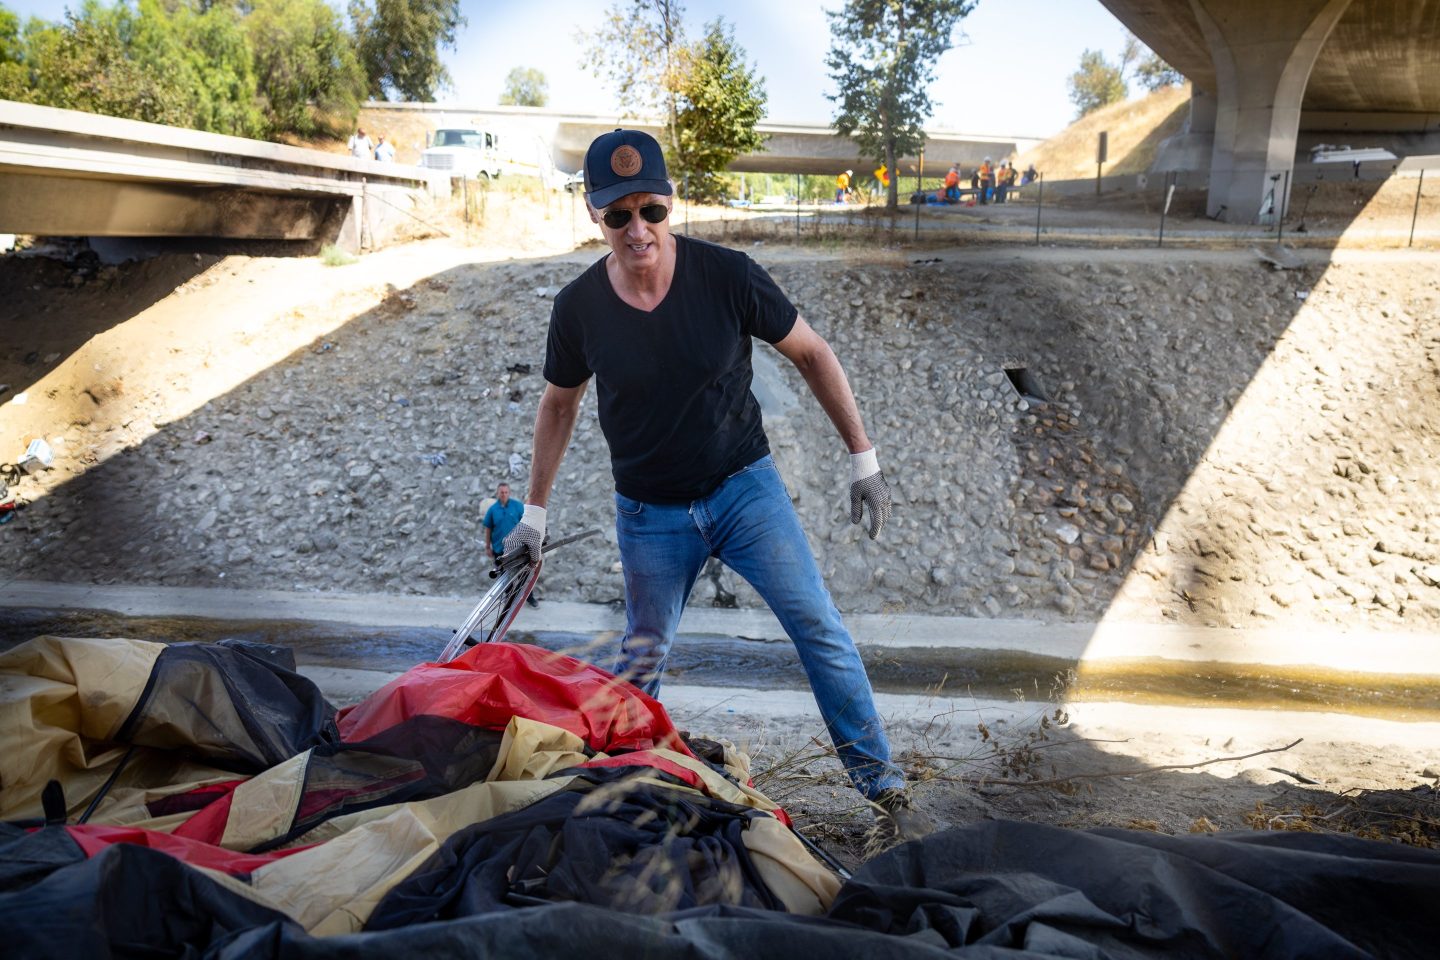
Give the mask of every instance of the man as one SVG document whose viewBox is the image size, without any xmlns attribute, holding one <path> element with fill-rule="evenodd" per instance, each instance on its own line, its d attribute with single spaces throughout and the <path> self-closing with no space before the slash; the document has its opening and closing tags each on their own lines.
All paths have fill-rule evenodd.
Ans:
<svg viewBox="0 0 1440 960">
<path fill-rule="evenodd" d="M 851 178 L 854 175 L 852 170 L 848 169 L 836 177 L 836 194 L 835 203 L 842 204 L 847 202 L 849 197 Z"/>
<path fill-rule="evenodd" d="M 377 145 L 374 152 L 374 159 L 381 162 L 393 162 L 396 154 L 395 148 L 388 140 L 386 135 L 382 133 L 379 136 Z"/>
<path fill-rule="evenodd" d="M 944 198 L 946 203 L 958 203 L 960 196 L 960 176 L 957 164 L 952 164 L 944 178 Z"/>
<path fill-rule="evenodd" d="M 482 522 L 485 533 L 485 543 L 488 555 L 493 559 L 501 553 L 506 539 L 521 521 L 524 511 L 523 505 L 510 497 L 509 483 L 501 482 L 497 487 L 496 500 L 488 509 Z M 532 593 L 526 600 L 532 606 L 538 606 L 538 601 Z"/>
<path fill-rule="evenodd" d="M 596 381 L 600 425 L 609 445 L 616 488 L 616 531 L 625 580 L 627 627 L 616 672 L 657 696 L 665 660 L 690 591 L 707 559 L 714 555 L 749 581 L 777 615 L 796 647 L 832 740 L 856 788 L 878 806 L 885 834 L 910 837 L 929 832 L 928 819 L 910 807 L 902 773 L 894 764 L 862 662 L 824 585 L 768 447 L 757 402 L 750 390 L 752 335 L 768 341 L 798 368 L 850 450 L 850 522 L 859 524 L 868 505 L 870 538 L 876 538 L 890 515 L 890 494 L 843 370 L 826 342 L 810 328 L 764 270 L 742 253 L 669 232 L 673 190 L 659 144 L 645 132 L 616 129 L 591 143 L 584 164 L 587 207 L 611 251 L 555 297 L 543 374 L 548 382 L 537 411 L 530 482 L 522 520 L 506 543 L 506 553 L 525 550 L 536 560 L 544 537 L 546 506 L 590 378 Z"/>
<path fill-rule="evenodd" d="M 348 140 L 347 147 L 353 157 L 364 159 L 372 159 L 373 145 L 363 129 L 357 129 L 356 133 Z"/>
</svg>

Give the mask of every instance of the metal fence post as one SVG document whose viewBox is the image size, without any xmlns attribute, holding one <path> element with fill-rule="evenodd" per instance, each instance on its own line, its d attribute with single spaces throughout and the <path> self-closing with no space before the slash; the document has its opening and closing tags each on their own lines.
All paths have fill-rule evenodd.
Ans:
<svg viewBox="0 0 1440 960">
<path fill-rule="evenodd" d="M 1286 209 L 1288 205 L 1291 171 L 1287 169 L 1284 173 L 1284 182 L 1281 195 L 1277 203 L 1277 247 L 1283 240 L 1283 225 Z"/>
<path fill-rule="evenodd" d="M 1037 173 L 1036 181 L 1037 187 L 1037 210 L 1035 246 L 1040 246 L 1041 226 L 1041 216 L 1043 208 L 1043 173 Z"/>
<path fill-rule="evenodd" d="M 795 219 L 796 237 L 799 238 L 801 234 L 801 217 L 800 204 L 801 200 L 800 193 L 800 176 L 797 172 L 795 176 Z"/>
<path fill-rule="evenodd" d="M 684 177 L 684 188 L 685 194 L 684 198 L 685 206 L 685 234 L 688 238 L 690 234 L 689 215 L 689 205 L 691 201 L 691 196 L 689 192 L 688 181 L 688 172 Z"/>
<path fill-rule="evenodd" d="M 1157 247 L 1163 247 L 1163 243 L 1166 221 L 1170 199 L 1171 183 L 1171 179 L 1174 174 L 1174 171 L 1165 173 L 1164 183 L 1165 185 L 1165 195 L 1162 201 L 1162 212 L 1157 243 Z"/>
<path fill-rule="evenodd" d="M 1415 228 L 1423 188 L 1423 184 L 1425 169 L 1421 168 L 1412 217 L 1412 222 L 1407 247 L 1412 247 Z"/>
</svg>

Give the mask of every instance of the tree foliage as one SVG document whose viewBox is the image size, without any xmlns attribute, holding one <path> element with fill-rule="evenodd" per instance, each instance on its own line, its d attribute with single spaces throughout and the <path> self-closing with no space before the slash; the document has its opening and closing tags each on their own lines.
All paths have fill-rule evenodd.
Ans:
<svg viewBox="0 0 1440 960">
<path fill-rule="evenodd" d="M 437 90 L 450 84 L 450 76 L 440 57 L 440 48 L 455 49 L 457 29 L 467 22 L 460 12 L 459 0 L 375 0 L 373 9 L 363 0 L 351 0 L 350 11 L 369 95 L 375 99 L 434 100 Z"/>
<path fill-rule="evenodd" d="M 365 93 L 365 79 L 350 38 L 336 13 L 324 0 L 250 0 L 251 10 L 243 21 L 253 53 L 261 107 L 272 130 L 308 136 L 324 133 L 339 135 L 349 131 Z"/>
<path fill-rule="evenodd" d="M 767 96 L 763 82 L 745 62 L 745 50 L 738 45 L 722 17 L 706 25 L 704 36 L 685 52 L 684 69 L 679 76 L 678 108 L 674 122 L 674 152 L 666 159 L 671 175 L 679 180 L 689 176 L 689 197 L 711 198 L 721 194 L 717 178 L 738 155 L 763 151 L 766 137 L 755 130 L 765 115 Z"/>
<path fill-rule="evenodd" d="M 763 82 L 745 62 L 745 53 L 721 17 L 706 26 L 704 36 L 693 44 L 687 43 L 683 24 L 684 8 L 677 0 L 620 0 L 608 10 L 602 28 L 587 38 L 586 61 L 594 75 L 612 87 L 623 112 L 630 116 L 660 116 L 664 128 L 660 138 L 671 175 L 681 179 L 689 175 L 692 196 L 723 196 L 734 184 L 719 175 L 737 155 L 762 149 L 764 137 L 755 133 L 755 126 L 764 117 L 766 97 Z"/>
<path fill-rule="evenodd" d="M 1129 96 L 1129 77 L 1126 73 L 1134 66 L 1133 76 L 1144 90 L 1153 91 L 1184 82 L 1182 75 L 1127 31 L 1124 37 L 1118 61 L 1112 64 L 1101 51 L 1086 49 L 1081 57 L 1079 68 L 1068 79 L 1069 96 L 1077 108 L 1077 117 L 1083 116 L 1111 103 L 1122 101 Z"/>
<path fill-rule="evenodd" d="M 678 112 L 678 78 L 685 42 L 683 23 L 684 7 L 678 0 L 617 0 L 607 11 L 599 29 L 588 35 L 578 33 L 576 38 L 586 43 L 584 60 L 593 75 L 613 88 L 622 112 L 630 116 L 662 114 L 669 120 Z"/>
<path fill-rule="evenodd" d="M 358 0 L 361 32 L 353 35 L 328 0 L 113 0 L 85 0 L 56 24 L 33 18 L 23 25 L 14 13 L 0 4 L 0 97 L 243 136 L 344 134 L 352 128 L 368 86 L 359 51 L 364 50 L 378 91 L 401 96 L 429 96 L 446 77 L 437 52 L 441 44 L 453 45 L 455 29 L 462 23 L 457 0 L 377 0 L 373 10 Z"/>
<path fill-rule="evenodd" d="M 543 72 L 535 68 L 525 67 L 515 67 L 507 75 L 504 88 L 499 99 L 499 105 L 543 107 L 548 103 L 548 85 Z"/>
<path fill-rule="evenodd" d="M 1184 81 L 1184 75 L 1151 51 L 1147 56 L 1141 58 L 1135 70 L 1136 81 L 1146 90 L 1152 92 L 1167 87 L 1181 85 Z"/>
<path fill-rule="evenodd" d="M 1109 62 L 1102 51 L 1087 49 L 1081 55 L 1079 68 L 1068 79 L 1069 98 L 1077 107 L 1077 117 L 1082 117 L 1111 103 L 1122 101 L 1128 96 L 1128 90 L 1121 68 Z"/>
<path fill-rule="evenodd" d="M 23 60 L 28 88 L 18 91 L 19 98 L 35 103 L 166 124 L 192 125 L 199 108 L 192 63 L 169 21 L 152 0 L 142 0 L 137 8 L 122 4 L 110 7 L 88 0 L 76 11 L 69 11 L 63 25 L 45 26 L 34 24 L 26 30 Z"/>
<path fill-rule="evenodd" d="M 939 57 L 951 48 L 954 26 L 974 8 L 975 0 L 847 0 L 842 9 L 828 13 L 832 42 L 825 62 L 838 92 L 826 96 L 838 105 L 832 124 L 837 132 L 854 140 L 864 155 L 878 159 L 894 172 L 898 157 L 918 152 L 924 145 L 923 125 L 935 107 L 928 92 Z M 891 177 L 886 206 L 893 210 L 898 205 L 898 177 Z"/>
</svg>

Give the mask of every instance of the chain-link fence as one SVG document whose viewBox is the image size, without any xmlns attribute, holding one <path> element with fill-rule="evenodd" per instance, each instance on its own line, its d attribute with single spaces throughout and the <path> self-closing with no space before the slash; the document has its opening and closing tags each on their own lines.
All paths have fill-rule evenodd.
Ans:
<svg viewBox="0 0 1440 960">
<path fill-rule="evenodd" d="M 772 240 L 943 243 L 996 242 L 1051 244 L 1107 242 L 1160 245 L 1249 243 L 1267 239 L 1316 246 L 1355 245 L 1392 248 L 1440 246 L 1440 158 L 1423 157 L 1390 164 L 1302 164 L 1267 176 L 1260 207 L 1252 216 L 1236 217 L 1226 209 L 1214 218 L 1207 213 L 1208 177 L 1204 172 L 1177 172 L 1058 181 L 1043 178 L 1008 190 L 1003 202 L 981 200 L 967 184 L 957 202 L 946 202 L 943 182 L 932 178 L 906 178 L 897 209 L 887 210 L 879 196 L 866 203 L 797 202 L 798 192 L 780 202 L 735 202 L 725 207 L 677 207 L 674 230 L 724 242 Z"/>
</svg>

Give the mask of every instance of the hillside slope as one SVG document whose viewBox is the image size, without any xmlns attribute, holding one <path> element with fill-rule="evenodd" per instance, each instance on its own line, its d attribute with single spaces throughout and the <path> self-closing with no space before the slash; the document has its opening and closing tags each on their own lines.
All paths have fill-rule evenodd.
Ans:
<svg viewBox="0 0 1440 960">
<path fill-rule="evenodd" d="M 1165 88 L 1145 96 L 1110 105 L 1081 118 L 1059 133 L 1019 157 L 1017 163 L 1022 170 L 1032 162 L 1049 180 L 1080 179 L 1094 176 L 1097 139 L 1101 130 L 1109 133 L 1109 159 L 1104 170 L 1107 175 L 1145 172 L 1153 161 L 1160 143 L 1181 130 L 1188 115 L 1189 84 Z"/>
</svg>

